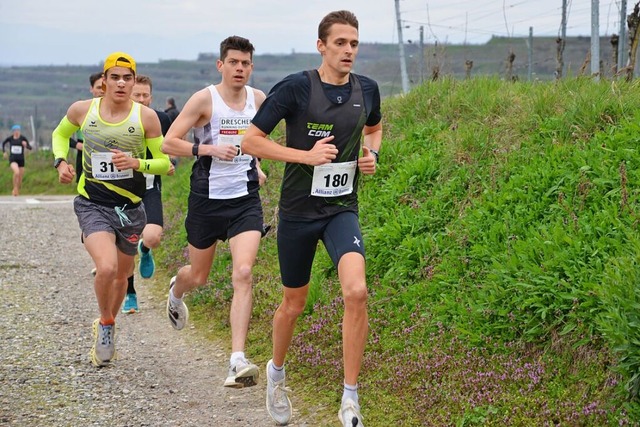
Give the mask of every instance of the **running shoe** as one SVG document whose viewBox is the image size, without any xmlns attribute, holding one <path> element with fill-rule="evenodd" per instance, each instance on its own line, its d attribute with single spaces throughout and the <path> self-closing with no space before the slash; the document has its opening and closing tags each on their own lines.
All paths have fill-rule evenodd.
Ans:
<svg viewBox="0 0 640 427">
<path fill-rule="evenodd" d="M 133 293 L 127 293 L 124 302 L 121 312 L 127 314 L 132 314 L 138 312 L 139 310 L 137 299 L 137 294 Z"/>
<path fill-rule="evenodd" d="M 268 360 L 266 372 L 267 384 L 266 407 L 270 415 L 278 425 L 287 425 L 292 415 L 292 406 L 288 394 L 291 390 L 285 387 L 285 379 L 278 381 L 272 380 L 269 375 L 269 367 L 273 364 L 272 360 Z"/>
<path fill-rule="evenodd" d="M 185 303 L 181 301 L 179 304 L 173 304 L 169 295 L 167 300 L 167 304 L 166 309 L 167 315 L 174 329 L 179 330 L 183 329 L 188 322 L 189 312 L 187 307 Z M 170 289 L 172 289 L 175 284 L 176 276 L 173 276 L 170 281 Z"/>
<path fill-rule="evenodd" d="M 257 366 L 251 363 L 246 359 L 241 359 L 229 367 L 228 375 L 224 383 L 224 387 L 230 387 L 237 388 L 248 387 L 256 385 L 259 374 L 259 370 Z"/>
<path fill-rule="evenodd" d="M 91 272 L 92 276 L 94 276 L 95 278 L 97 269 L 95 266 L 94 268 L 92 268 Z"/>
<path fill-rule="evenodd" d="M 140 240 L 138 246 L 138 252 L 140 257 L 139 268 L 139 272 L 142 278 L 151 278 L 155 271 L 155 264 L 151 248 L 147 252 L 143 252 L 141 247 L 144 241 Z"/>
<path fill-rule="evenodd" d="M 102 325 L 99 318 L 93 322 L 93 328 L 94 344 L 90 353 L 91 362 L 97 367 L 109 365 L 116 355 L 115 346 L 115 324 L 111 325 Z"/>
<path fill-rule="evenodd" d="M 346 399 L 342 405 L 340 410 L 338 414 L 339 419 L 343 427 L 364 427 L 362 415 L 360 413 L 360 409 L 358 405 L 351 399 Z"/>
</svg>

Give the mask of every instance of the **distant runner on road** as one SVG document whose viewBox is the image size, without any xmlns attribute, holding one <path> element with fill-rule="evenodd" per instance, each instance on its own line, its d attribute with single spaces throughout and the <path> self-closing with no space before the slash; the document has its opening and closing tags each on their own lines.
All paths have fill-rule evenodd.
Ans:
<svg viewBox="0 0 640 427">
<path fill-rule="evenodd" d="M 8 159 L 13 173 L 13 184 L 12 195 L 17 196 L 19 195 L 24 174 L 25 160 L 25 149 L 32 150 L 32 148 L 27 139 L 21 133 L 21 125 L 16 124 L 11 127 L 12 135 L 5 139 L 2 144 L 3 158 Z M 8 150 L 4 151 L 7 144 L 9 146 Z"/>
</svg>

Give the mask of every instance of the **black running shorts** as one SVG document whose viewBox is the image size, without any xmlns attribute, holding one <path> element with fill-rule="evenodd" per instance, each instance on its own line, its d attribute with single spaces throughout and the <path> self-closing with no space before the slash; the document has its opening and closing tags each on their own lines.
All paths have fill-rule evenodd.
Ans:
<svg viewBox="0 0 640 427">
<path fill-rule="evenodd" d="M 347 253 L 356 252 L 365 257 L 365 250 L 357 214 L 347 210 L 325 219 L 306 221 L 293 221 L 280 217 L 277 234 L 278 255 L 282 282 L 285 287 L 294 288 L 301 287 L 309 283 L 312 265 L 318 241 L 322 240 L 326 249 L 337 269 L 340 258 Z"/>
<path fill-rule="evenodd" d="M 258 191 L 235 199 L 211 199 L 193 194 L 189 194 L 188 209 L 185 225 L 188 243 L 198 249 L 205 249 L 211 247 L 217 240 L 224 241 L 244 232 L 255 230 L 263 233 L 263 214 L 261 202 Z"/>
<path fill-rule="evenodd" d="M 155 185 L 152 189 L 148 189 L 143 196 L 142 199 L 147 217 L 147 224 L 156 224 L 163 228 L 163 208 L 161 195 L 161 191 Z"/>
</svg>

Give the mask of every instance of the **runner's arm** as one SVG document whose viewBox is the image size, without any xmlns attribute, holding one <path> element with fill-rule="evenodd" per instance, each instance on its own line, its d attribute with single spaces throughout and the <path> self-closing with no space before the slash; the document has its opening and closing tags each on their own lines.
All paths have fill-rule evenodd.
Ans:
<svg viewBox="0 0 640 427">
<path fill-rule="evenodd" d="M 62 158 L 67 159 L 69 148 L 69 140 L 79 127 L 70 122 L 66 115 L 65 115 L 60 122 L 52 134 L 52 147 L 54 158 Z"/>
<path fill-rule="evenodd" d="M 171 167 L 170 158 L 160 150 L 163 140 L 161 125 L 159 118 L 155 111 L 150 108 L 145 106 L 141 106 L 142 124 L 145 130 L 145 146 L 149 149 L 152 158 L 148 159 L 139 158 L 135 159 L 139 162 L 138 167 L 133 168 L 139 172 L 157 175 L 167 175 Z"/>
<path fill-rule="evenodd" d="M 218 145 L 206 144 L 194 144 L 184 139 L 191 128 L 198 127 L 202 127 L 209 122 L 213 114 L 211 96 L 209 91 L 206 87 L 193 94 L 184 106 L 182 110 L 171 126 L 166 136 L 162 146 L 163 152 L 175 157 L 212 156 L 225 160 L 230 160 L 237 155 L 237 149 L 233 145 L 227 144 Z"/>
<path fill-rule="evenodd" d="M 146 138 L 146 145 L 152 155 L 152 159 L 138 159 L 140 164 L 136 171 L 150 174 L 161 175 L 167 175 L 172 165 L 170 161 L 169 156 L 161 151 L 161 147 L 163 142 L 163 136 L 155 136 L 157 137 Z"/>
<path fill-rule="evenodd" d="M 363 134 L 364 136 L 363 141 L 363 145 L 373 150 L 378 151 L 380 148 L 382 140 L 382 124 L 378 123 L 377 125 L 373 126 L 365 126 L 363 130 Z"/>
</svg>

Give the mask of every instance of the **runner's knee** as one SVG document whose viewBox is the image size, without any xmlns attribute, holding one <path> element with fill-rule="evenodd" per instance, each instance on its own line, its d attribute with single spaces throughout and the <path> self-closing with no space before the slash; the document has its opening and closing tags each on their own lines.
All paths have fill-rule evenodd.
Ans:
<svg viewBox="0 0 640 427">
<path fill-rule="evenodd" d="M 235 269 L 232 274 L 232 281 L 234 286 L 234 290 L 237 286 L 242 286 L 251 285 L 252 281 L 252 269 L 250 265 L 242 265 Z"/>
<path fill-rule="evenodd" d="M 357 306 L 366 304 L 368 298 L 368 294 L 367 289 L 364 283 L 360 285 L 346 286 L 343 291 L 343 296 L 345 305 L 350 305 Z"/>
</svg>

